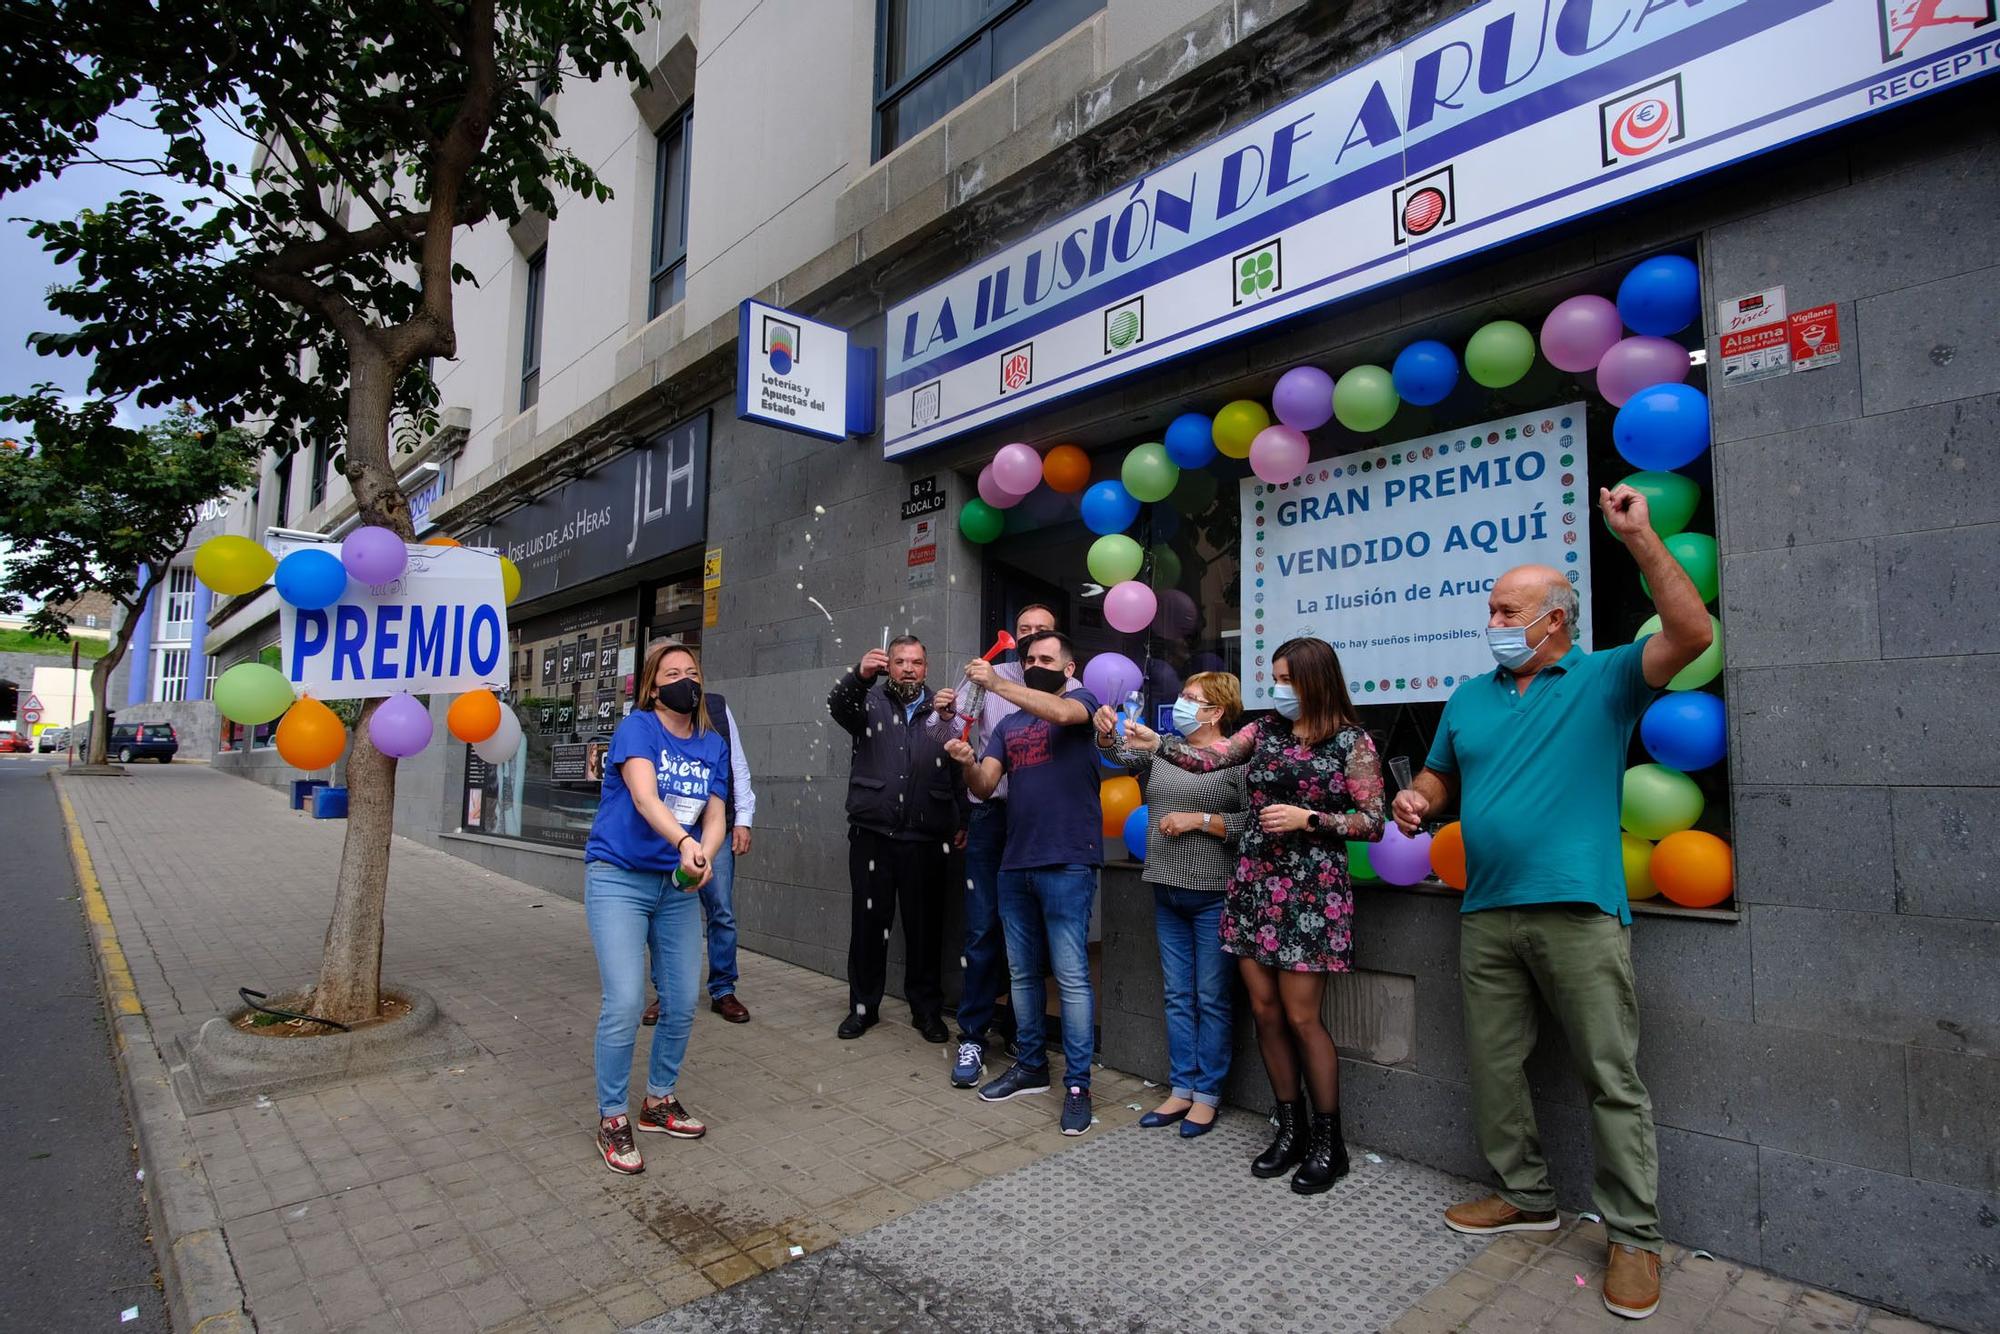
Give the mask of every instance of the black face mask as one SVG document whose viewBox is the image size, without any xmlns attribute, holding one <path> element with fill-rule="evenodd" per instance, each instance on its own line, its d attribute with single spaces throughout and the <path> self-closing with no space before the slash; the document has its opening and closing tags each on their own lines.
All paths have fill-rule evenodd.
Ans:
<svg viewBox="0 0 2000 1334">
<path fill-rule="evenodd" d="M 917 698 L 924 688 L 922 679 L 902 680 L 890 679 L 886 684 L 887 690 L 902 703 L 907 704 Z"/>
<path fill-rule="evenodd" d="M 657 688 L 656 699 L 659 704 L 677 714 L 692 715 L 698 708 L 702 693 L 701 683 L 691 678 L 682 677 Z"/>
<path fill-rule="evenodd" d="M 1023 682 L 1028 688 L 1046 693 L 1059 694 L 1063 692 L 1068 678 L 1066 674 L 1060 670 L 1038 666 L 1027 666 L 1023 672 Z"/>
</svg>

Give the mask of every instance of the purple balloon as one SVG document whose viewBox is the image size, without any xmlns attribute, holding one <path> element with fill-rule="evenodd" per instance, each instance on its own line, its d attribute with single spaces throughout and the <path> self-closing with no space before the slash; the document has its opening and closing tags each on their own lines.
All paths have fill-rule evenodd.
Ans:
<svg viewBox="0 0 2000 1334">
<path fill-rule="evenodd" d="M 1381 842 L 1369 848 L 1370 863 L 1383 881 L 1404 886 L 1418 884 L 1430 875 L 1430 845 L 1433 837 L 1428 833 L 1420 833 L 1414 838 L 1404 835 L 1392 821 L 1386 827 Z"/>
<path fill-rule="evenodd" d="M 1198 621 L 1198 609 L 1192 597 L 1176 587 L 1160 595 L 1158 609 L 1152 623 L 1155 632 L 1165 638 L 1182 639 L 1192 633 Z"/>
<path fill-rule="evenodd" d="M 1178 697 L 1183 687 L 1183 680 L 1170 662 L 1160 658 L 1150 658 L 1147 664 L 1147 689 L 1152 699 L 1168 703 Z"/>
<path fill-rule="evenodd" d="M 1024 499 L 1025 493 L 1016 493 L 1008 490 L 996 478 L 994 465 L 990 463 L 979 472 L 977 487 L 980 498 L 995 509 L 1006 510 L 1012 508 Z"/>
<path fill-rule="evenodd" d="M 398 693 L 385 698 L 369 717 L 369 738 L 378 751 L 393 758 L 403 758 L 415 755 L 424 749 L 432 737 L 433 724 L 428 710 L 409 693 Z"/>
<path fill-rule="evenodd" d="M 1310 431 L 1324 425 L 1333 415 L 1333 378 L 1326 372 L 1311 365 L 1301 365 L 1285 372 L 1275 386 L 1272 403 L 1276 416 L 1281 423 L 1298 431 Z"/>
<path fill-rule="evenodd" d="M 1547 360 L 1562 371 L 1577 373 L 1595 369 L 1606 353 L 1620 341 L 1624 328 L 1617 306 L 1608 300 L 1593 293 L 1570 298 L 1556 306 L 1545 319 L 1540 332 L 1540 345 Z"/>
<path fill-rule="evenodd" d="M 1220 655 L 1213 652 L 1205 651 L 1192 656 L 1187 664 L 1189 675 L 1210 672 L 1224 672 L 1228 671 L 1226 662 Z"/>
<path fill-rule="evenodd" d="M 1084 670 L 1083 677 L 1086 690 L 1102 704 L 1117 705 L 1133 692 L 1140 688 L 1144 680 L 1141 670 L 1131 659 L 1118 652 L 1103 652 L 1092 657 Z"/>
<path fill-rule="evenodd" d="M 363 584 L 378 585 L 390 582 L 401 576 L 407 566 L 409 556 L 403 539 L 391 530 L 380 526 L 364 526 L 354 530 L 342 541 L 341 558 L 348 573 Z"/>
<path fill-rule="evenodd" d="M 1642 335 L 1623 339 L 1605 352 L 1596 369 L 1598 390 L 1609 403 L 1621 407 L 1640 390 L 1659 384 L 1678 384 L 1684 382 L 1690 370 L 1689 353 L 1681 345 L 1663 338 Z"/>
<path fill-rule="evenodd" d="M 1150 587 L 1137 580 L 1128 580 L 1110 588 L 1105 595 L 1104 612 L 1107 622 L 1114 628 L 1124 633 L 1140 633 L 1151 623 L 1158 609 L 1156 596 Z"/>
</svg>

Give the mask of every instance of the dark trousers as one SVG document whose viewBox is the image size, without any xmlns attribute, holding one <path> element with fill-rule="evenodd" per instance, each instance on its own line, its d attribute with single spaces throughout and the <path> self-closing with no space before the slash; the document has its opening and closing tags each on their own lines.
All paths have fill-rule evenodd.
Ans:
<svg viewBox="0 0 2000 1334">
<path fill-rule="evenodd" d="M 947 847 L 939 839 L 900 840 L 850 825 L 849 869 L 852 895 L 848 965 L 851 1011 L 878 1019 L 886 982 L 889 940 L 900 900 L 906 953 L 905 992 L 914 1019 L 920 1023 L 942 1012 L 940 968 Z"/>
<path fill-rule="evenodd" d="M 957 1016 L 962 1040 L 985 1042 L 989 1026 L 997 1026 L 1002 1036 L 1012 1040 L 1014 1025 L 1012 1013 L 996 1004 L 997 997 L 1010 989 L 1010 978 L 1004 935 L 999 916 L 999 869 L 1006 833 L 1006 801 L 991 801 L 971 807 L 965 848 L 966 890 L 964 900 L 965 931 L 962 987 Z"/>
</svg>

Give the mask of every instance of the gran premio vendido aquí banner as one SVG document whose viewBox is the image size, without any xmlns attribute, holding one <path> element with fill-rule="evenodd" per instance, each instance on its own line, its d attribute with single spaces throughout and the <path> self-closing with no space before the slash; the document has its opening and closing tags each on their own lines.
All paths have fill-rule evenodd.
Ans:
<svg viewBox="0 0 2000 1334">
<path fill-rule="evenodd" d="M 457 693 L 484 687 L 503 690 L 510 684 L 507 609 L 498 560 L 490 550 L 409 544 L 408 566 L 398 579 L 373 587 L 350 578 L 341 599 L 322 610 L 305 610 L 280 603 L 280 654 L 283 673 L 298 692 L 322 700 L 381 697 L 397 693 Z M 271 548 L 280 559 L 296 547 L 316 544 L 277 538 Z"/>
<path fill-rule="evenodd" d="M 1249 707 L 1270 707 L 1271 655 L 1286 639 L 1320 637 L 1335 646 L 1356 704 L 1442 701 L 1466 678 L 1495 667 L 1484 637 L 1488 597 L 1496 577 L 1518 564 L 1541 563 L 1563 571 L 1589 607 L 1591 513 L 1584 403 L 1571 403 L 1315 463 L 1295 482 L 1275 486 L 1249 477 L 1241 487 L 1243 682 Z M 1585 617 L 1578 643 L 1590 650 L 1590 621 Z"/>
</svg>

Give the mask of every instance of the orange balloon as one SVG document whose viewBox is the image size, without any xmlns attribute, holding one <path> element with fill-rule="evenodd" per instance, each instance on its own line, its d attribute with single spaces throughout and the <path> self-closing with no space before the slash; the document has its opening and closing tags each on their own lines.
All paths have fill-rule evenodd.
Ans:
<svg viewBox="0 0 2000 1334">
<path fill-rule="evenodd" d="M 1103 830 L 1107 838 L 1121 837 L 1127 817 L 1143 803 L 1139 783 L 1131 776 L 1119 776 L 1103 781 L 1100 791 Z"/>
<path fill-rule="evenodd" d="M 1091 473 L 1089 457 L 1078 447 L 1070 444 L 1062 444 L 1054 447 L 1043 458 L 1044 481 L 1056 492 L 1072 493 L 1081 491 L 1088 485 Z"/>
<path fill-rule="evenodd" d="M 439 535 L 424 539 L 423 544 L 442 547 L 458 547 L 462 545 L 458 540 L 445 535 Z"/>
<path fill-rule="evenodd" d="M 447 717 L 448 728 L 455 737 L 470 744 L 486 740 L 494 735 L 501 723 L 501 707 L 491 690 L 477 689 L 460 694 L 449 707 Z"/>
<path fill-rule="evenodd" d="M 1466 853 L 1461 823 L 1455 821 L 1445 825 L 1433 835 L 1429 850 L 1432 868 L 1443 882 L 1453 888 L 1462 891 L 1466 888 L 1468 880 Z"/>
<path fill-rule="evenodd" d="M 1733 864 L 1730 844 L 1714 835 L 1698 830 L 1685 830 L 1664 837 L 1655 847 L 1649 867 L 1652 881 L 1666 898 L 1679 905 L 1692 908 L 1712 907 L 1729 899 L 1733 892 Z"/>
<path fill-rule="evenodd" d="M 282 715 L 275 736 L 276 749 L 285 762 L 300 770 L 313 771 L 327 768 L 337 761 L 346 749 L 347 732 L 339 717 L 323 703 L 310 697 L 301 697 Z"/>
</svg>

